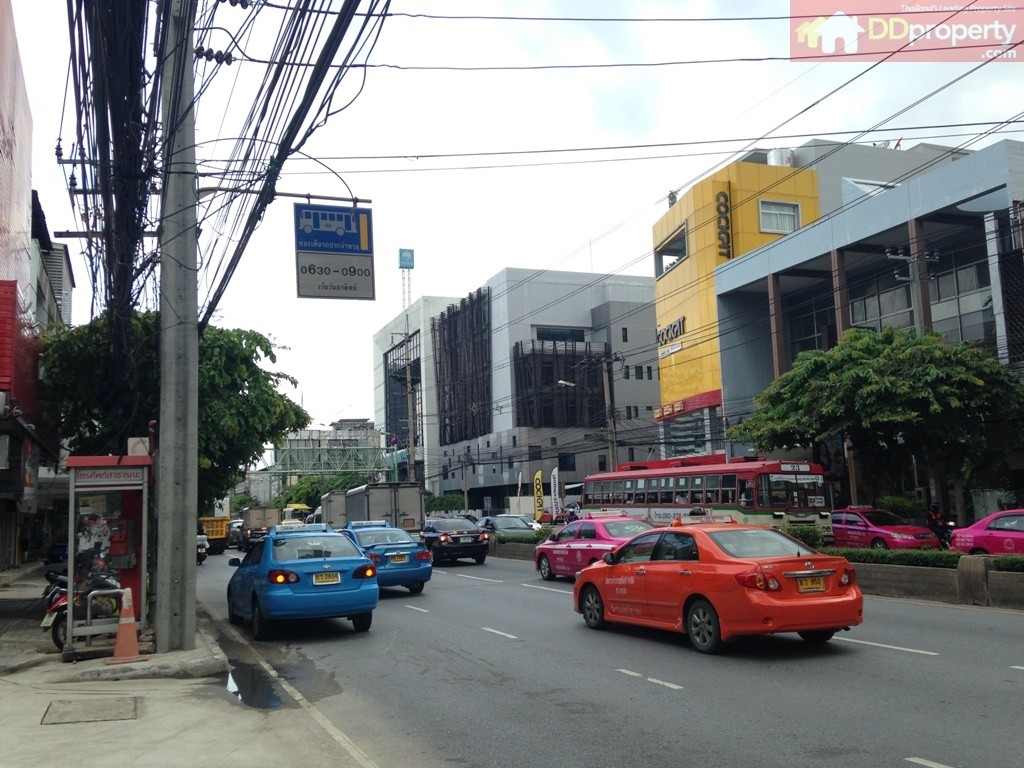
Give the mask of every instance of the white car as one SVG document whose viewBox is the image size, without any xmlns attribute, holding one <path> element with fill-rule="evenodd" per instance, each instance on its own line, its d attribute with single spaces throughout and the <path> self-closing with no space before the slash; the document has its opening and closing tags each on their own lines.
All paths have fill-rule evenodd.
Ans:
<svg viewBox="0 0 1024 768">
<path fill-rule="evenodd" d="M 537 521 L 525 515 L 517 514 L 510 514 L 506 515 L 500 515 L 500 517 L 514 517 L 522 520 L 528 524 L 533 530 L 540 530 L 541 524 Z"/>
</svg>

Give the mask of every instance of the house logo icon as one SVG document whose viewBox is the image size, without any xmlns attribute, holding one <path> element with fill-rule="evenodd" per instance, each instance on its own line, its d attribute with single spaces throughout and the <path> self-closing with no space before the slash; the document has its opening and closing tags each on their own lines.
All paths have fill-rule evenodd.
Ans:
<svg viewBox="0 0 1024 768">
<path fill-rule="evenodd" d="M 849 54 L 858 53 L 858 37 L 866 31 L 860 25 L 856 16 L 851 17 L 838 10 L 829 17 L 821 17 L 806 21 L 796 29 L 797 41 L 808 48 L 818 50 L 823 54 L 833 54 L 837 52 L 837 43 L 841 41 L 842 52 Z"/>
</svg>

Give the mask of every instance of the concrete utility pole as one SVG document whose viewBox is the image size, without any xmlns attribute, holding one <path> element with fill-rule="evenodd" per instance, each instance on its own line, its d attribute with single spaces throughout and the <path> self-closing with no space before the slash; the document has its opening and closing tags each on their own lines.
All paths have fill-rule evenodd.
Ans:
<svg viewBox="0 0 1024 768">
<path fill-rule="evenodd" d="M 611 364 L 619 359 L 618 355 L 614 355 L 610 358 L 602 359 L 602 363 L 606 422 L 605 428 L 607 433 L 610 466 L 608 471 L 615 471 L 617 467 L 617 426 L 614 405 L 611 398 Z"/>
<path fill-rule="evenodd" d="M 407 475 L 409 481 L 416 482 L 417 477 L 416 464 L 416 429 L 417 423 L 416 419 L 414 390 L 412 380 L 412 367 L 411 352 L 409 342 L 410 338 L 409 319 L 407 312 L 406 317 L 406 330 L 404 336 L 404 351 L 406 366 L 406 385 L 408 428 L 407 463 L 408 470 Z"/>
<path fill-rule="evenodd" d="M 161 101 L 165 136 L 161 233 L 160 298 L 160 403 L 157 468 L 157 500 L 158 528 L 155 621 L 156 652 L 194 649 L 196 628 L 196 574 L 195 551 L 197 517 L 198 451 L 198 347 L 197 248 L 193 94 L 192 38 L 195 16 L 195 0 L 169 0 L 173 6 L 169 18 L 166 50 L 170 53 L 163 62 Z"/>
</svg>

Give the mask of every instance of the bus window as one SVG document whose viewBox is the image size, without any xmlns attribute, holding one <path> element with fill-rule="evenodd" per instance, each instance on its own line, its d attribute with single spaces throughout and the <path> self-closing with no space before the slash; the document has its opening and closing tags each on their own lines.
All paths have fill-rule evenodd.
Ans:
<svg viewBox="0 0 1024 768">
<path fill-rule="evenodd" d="M 735 475 L 723 475 L 721 482 L 721 503 L 726 504 L 735 504 L 736 500 L 737 487 Z"/>
<path fill-rule="evenodd" d="M 720 478 L 717 474 L 705 477 L 706 483 L 704 503 L 716 504 L 720 503 L 720 493 L 719 484 Z"/>
<path fill-rule="evenodd" d="M 693 504 L 701 504 L 704 500 L 704 495 L 703 491 L 704 487 L 704 478 L 701 476 L 690 477 L 690 496 L 689 501 Z"/>
<path fill-rule="evenodd" d="M 633 480 L 626 480 L 625 483 L 623 504 L 633 504 L 635 496 L 633 484 Z"/>
<path fill-rule="evenodd" d="M 581 501 L 584 506 L 599 503 L 595 495 L 595 486 L 600 484 L 592 482 L 585 482 Z"/>
<path fill-rule="evenodd" d="M 672 477 L 666 477 L 661 479 L 661 490 L 659 496 L 659 503 L 664 504 L 671 504 L 673 499 L 672 494 Z"/>
<path fill-rule="evenodd" d="M 634 498 L 634 503 L 639 504 L 645 504 L 647 501 L 645 488 L 646 488 L 646 479 L 637 479 Z"/>
<path fill-rule="evenodd" d="M 624 496 L 623 489 L 623 480 L 616 480 L 612 482 L 611 503 L 616 504 L 622 504 Z"/>
<path fill-rule="evenodd" d="M 678 504 L 684 504 L 688 503 L 688 496 L 689 478 L 684 476 L 675 478 L 675 487 L 676 489 L 673 501 Z"/>
</svg>

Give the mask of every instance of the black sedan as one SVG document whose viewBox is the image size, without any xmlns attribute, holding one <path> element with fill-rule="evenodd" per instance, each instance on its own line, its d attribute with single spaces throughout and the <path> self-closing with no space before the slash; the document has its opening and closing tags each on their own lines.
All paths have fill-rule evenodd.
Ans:
<svg viewBox="0 0 1024 768">
<path fill-rule="evenodd" d="M 429 549 L 435 564 L 448 560 L 455 560 L 461 558 L 473 558 L 477 564 L 484 564 L 488 551 L 490 534 L 480 528 L 472 521 L 463 517 L 429 518 L 425 521 L 420 537 Z"/>
</svg>

